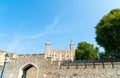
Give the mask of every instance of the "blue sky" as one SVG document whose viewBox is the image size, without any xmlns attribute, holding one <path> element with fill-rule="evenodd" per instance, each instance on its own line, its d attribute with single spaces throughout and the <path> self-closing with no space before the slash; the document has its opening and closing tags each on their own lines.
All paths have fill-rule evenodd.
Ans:
<svg viewBox="0 0 120 78">
<path fill-rule="evenodd" d="M 24 54 L 43 53 L 45 50 L 45 44 L 48 39 L 50 40 L 51 45 L 52 49 L 69 49 L 69 45 L 71 40 L 72 39 L 76 47 L 79 42 L 85 41 L 93 44 L 97 47 L 97 44 L 95 40 L 95 27 L 96 25 L 102 17 L 102 16 L 106 14 L 111 10 L 115 8 L 120 8 L 120 1 L 118 0 L 0 0 L 0 50 L 6 50 L 6 51 L 15 53 L 20 54 Z"/>
</svg>

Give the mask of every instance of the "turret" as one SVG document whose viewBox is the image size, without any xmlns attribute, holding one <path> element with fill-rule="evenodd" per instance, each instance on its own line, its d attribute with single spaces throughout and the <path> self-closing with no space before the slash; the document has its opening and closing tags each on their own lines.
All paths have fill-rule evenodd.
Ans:
<svg viewBox="0 0 120 78">
<path fill-rule="evenodd" d="M 48 40 L 45 45 L 45 58 L 50 57 L 51 51 L 50 44 L 49 40 Z"/>
<path fill-rule="evenodd" d="M 75 56 L 75 49 L 73 41 L 71 39 L 70 48 L 71 56 L 71 60 L 74 60 Z"/>
<path fill-rule="evenodd" d="M 70 50 L 73 51 L 75 50 L 73 41 L 71 40 L 70 46 Z"/>
</svg>

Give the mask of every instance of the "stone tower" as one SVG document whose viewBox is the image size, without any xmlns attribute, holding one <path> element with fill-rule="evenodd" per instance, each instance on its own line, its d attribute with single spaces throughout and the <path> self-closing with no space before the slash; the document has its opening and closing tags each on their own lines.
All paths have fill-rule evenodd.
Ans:
<svg viewBox="0 0 120 78">
<path fill-rule="evenodd" d="M 75 58 L 75 49 L 73 41 L 71 40 L 70 46 L 71 56 L 71 60 L 74 60 Z"/>
<path fill-rule="evenodd" d="M 45 59 L 48 57 L 50 57 L 51 51 L 50 43 L 49 40 L 48 40 L 45 45 Z"/>
</svg>

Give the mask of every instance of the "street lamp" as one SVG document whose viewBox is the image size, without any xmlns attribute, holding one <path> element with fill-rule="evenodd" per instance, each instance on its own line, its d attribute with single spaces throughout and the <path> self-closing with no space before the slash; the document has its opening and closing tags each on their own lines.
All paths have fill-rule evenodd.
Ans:
<svg viewBox="0 0 120 78">
<path fill-rule="evenodd" d="M 4 63 L 1 74 L 0 78 L 2 78 L 4 71 L 7 61 L 7 60 L 9 57 L 8 53 L 6 53 L 5 56 Z"/>
</svg>

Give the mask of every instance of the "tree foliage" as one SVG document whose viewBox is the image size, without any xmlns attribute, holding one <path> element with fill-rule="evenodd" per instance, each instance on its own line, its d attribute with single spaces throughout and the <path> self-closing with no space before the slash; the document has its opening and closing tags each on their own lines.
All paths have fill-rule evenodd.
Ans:
<svg viewBox="0 0 120 78">
<path fill-rule="evenodd" d="M 85 59 L 89 60 L 87 59 L 97 59 L 98 58 L 98 54 L 99 48 L 97 47 L 94 48 L 94 45 L 86 42 L 82 42 L 78 43 L 78 44 L 77 48 L 75 52 L 76 60 L 81 59 L 81 60 Z"/>
<path fill-rule="evenodd" d="M 108 53 L 111 54 L 115 54 L 113 53 L 118 54 L 120 53 L 120 9 L 114 9 L 110 11 L 107 15 L 103 16 L 99 23 L 96 25 L 96 39 L 97 43 L 101 46 L 104 47 L 106 54 Z"/>
<path fill-rule="evenodd" d="M 100 54 L 99 52 L 99 58 L 102 59 L 108 59 L 109 57 L 105 52 L 101 52 Z"/>
</svg>

